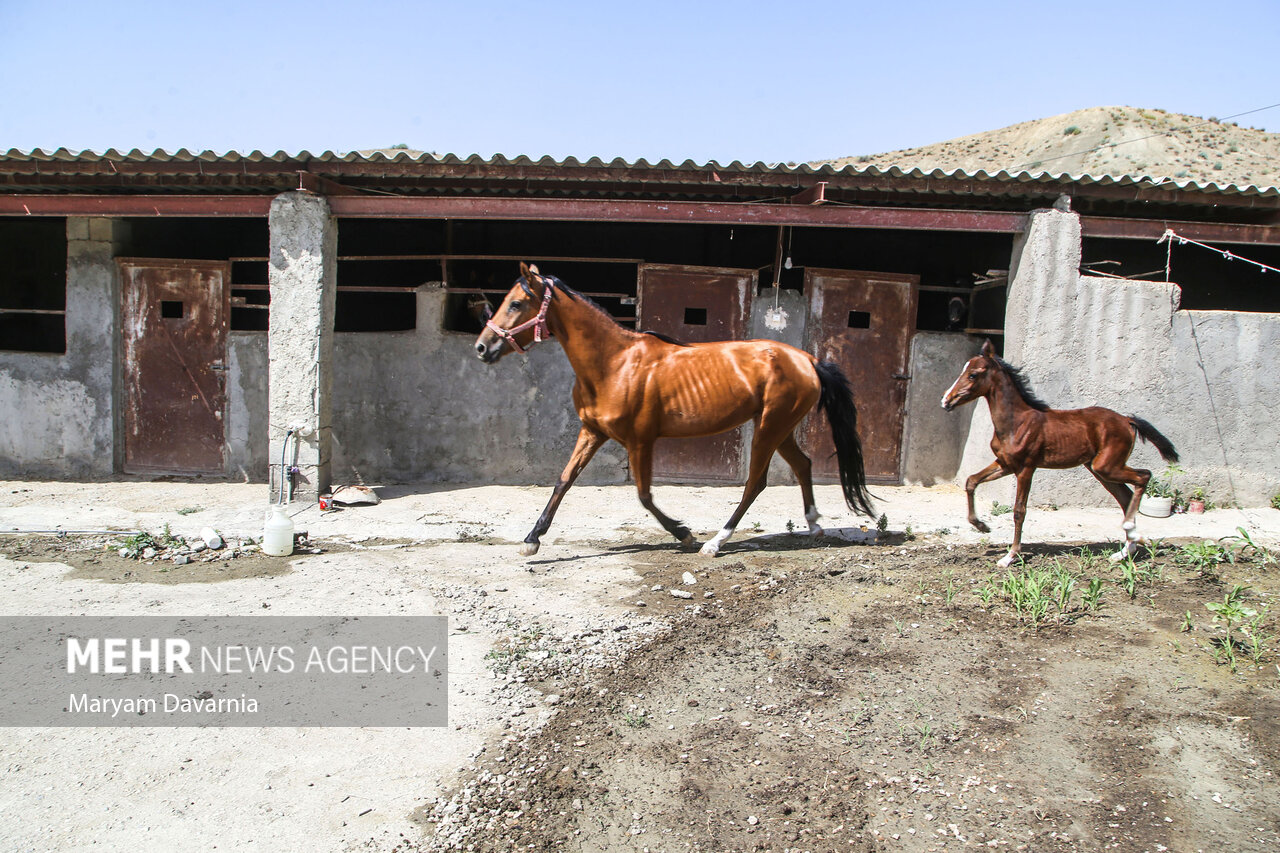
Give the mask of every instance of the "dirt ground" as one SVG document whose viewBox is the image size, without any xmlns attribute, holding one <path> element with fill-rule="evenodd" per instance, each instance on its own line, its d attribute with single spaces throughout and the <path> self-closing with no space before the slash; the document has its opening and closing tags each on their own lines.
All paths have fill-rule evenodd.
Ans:
<svg viewBox="0 0 1280 853">
<path fill-rule="evenodd" d="M 1073 575 L 1071 593 L 1036 617 L 1016 612 L 993 567 L 1007 540 L 1009 516 L 995 517 L 990 538 L 958 526 L 964 496 L 954 489 L 878 489 L 890 524 L 878 539 L 838 512 L 834 488 L 818 490 L 835 536 L 815 540 L 787 533 L 785 522 L 801 523 L 795 489 L 769 489 L 719 559 L 682 551 L 648 520 L 627 488 L 572 492 L 539 556 L 517 559 L 514 546 L 541 507 L 544 489 L 384 489 L 384 504 L 322 517 L 311 507 L 296 512 L 318 550 L 283 561 L 256 555 L 174 568 L 120 558 L 105 535 L 0 535 L 0 590 L 9 613 L 444 613 L 450 616 L 450 727 L 441 729 L 260 729 L 238 730 L 8 729 L 1 733 L 0 846 L 6 849 L 245 848 L 383 850 L 767 851 L 1020 849 L 1025 850 L 1244 851 L 1280 849 L 1280 641 L 1274 616 L 1258 618 L 1256 651 L 1237 628 L 1236 671 L 1223 661 L 1223 626 L 1206 606 L 1243 584 L 1242 605 L 1260 612 L 1280 594 L 1280 570 L 1269 553 L 1229 538 L 1208 553 L 1198 544 L 1245 530 L 1270 547 L 1280 538 L 1280 512 L 1262 508 L 1139 522 L 1161 544 L 1126 570 L 1109 562 L 1114 510 L 1032 510 L 1026 569 Z M 228 534 L 250 535 L 261 520 L 264 488 L 231 484 L 105 483 L 90 495 L 70 484 L 0 484 L 0 531 L 69 528 L 194 530 L 210 522 Z M 657 491 L 660 504 L 710 533 L 736 498 L 736 489 L 670 487 Z M 1085 593 L 1094 577 L 1102 596 L 1091 608 Z"/>
</svg>

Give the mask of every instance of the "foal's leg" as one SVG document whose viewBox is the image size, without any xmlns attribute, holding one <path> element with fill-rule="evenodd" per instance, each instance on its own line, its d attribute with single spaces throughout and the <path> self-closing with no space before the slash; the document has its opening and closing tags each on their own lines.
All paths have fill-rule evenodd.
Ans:
<svg viewBox="0 0 1280 853">
<path fill-rule="evenodd" d="M 997 565 L 1003 568 L 1011 565 L 1020 552 L 1020 547 L 1022 530 L 1030 488 L 1035 469 L 1030 466 L 1017 472 L 1016 476 L 1017 484 L 1016 495 L 1013 509 L 1014 521 L 1014 530 L 1013 541 L 1009 551 L 1004 558 L 998 561 Z"/>
<path fill-rule="evenodd" d="M 791 468 L 797 479 L 801 488 L 806 520 L 808 524 L 810 535 L 821 535 L 823 529 L 816 523 L 820 515 L 815 504 L 811 472 L 811 460 L 798 446 L 793 431 L 784 438 L 777 451 Z"/>
<path fill-rule="evenodd" d="M 785 429 L 776 426 L 771 428 L 762 419 L 756 426 L 752 443 L 747 479 L 742 499 L 723 529 L 714 537 L 706 542 L 700 550 L 703 555 L 715 557 L 720 548 L 732 535 L 742 517 L 766 485 L 768 468 L 772 456 L 786 436 L 790 435 L 795 423 L 787 424 Z M 812 495 L 811 490 L 807 503 L 812 506 Z"/>
<path fill-rule="evenodd" d="M 1090 470 L 1117 499 L 1124 513 L 1122 527 L 1126 540 L 1120 551 L 1112 555 L 1111 562 L 1119 562 L 1135 552 L 1140 539 L 1136 532 L 1136 514 L 1146 487 L 1151 477 L 1151 471 L 1144 469 L 1135 469 L 1127 467 L 1128 448 L 1123 454 L 1104 451 L 1089 465 Z M 1128 498 L 1127 502 L 1121 499 L 1121 495 Z M 1131 495 L 1128 486 L 1133 486 Z"/>
<path fill-rule="evenodd" d="M 548 503 L 521 547 L 519 552 L 524 556 L 532 556 L 538 552 L 540 545 L 540 538 L 549 528 L 563 496 L 599 448 L 608 440 L 606 436 L 582 426 L 570 459 L 555 487 Z"/>
<path fill-rule="evenodd" d="M 975 492 L 978 485 L 1007 476 L 1011 471 L 1002 467 L 998 459 L 985 468 L 967 478 L 965 487 L 967 499 L 969 523 L 981 532 L 990 533 L 990 527 L 977 517 L 975 506 Z"/>
<path fill-rule="evenodd" d="M 653 455 L 653 440 L 637 442 L 627 447 L 631 474 L 635 483 L 640 502 L 659 522 L 662 526 L 686 547 L 691 546 L 694 542 L 692 534 L 686 526 L 664 514 L 654 503 L 650 490 Z"/>
</svg>

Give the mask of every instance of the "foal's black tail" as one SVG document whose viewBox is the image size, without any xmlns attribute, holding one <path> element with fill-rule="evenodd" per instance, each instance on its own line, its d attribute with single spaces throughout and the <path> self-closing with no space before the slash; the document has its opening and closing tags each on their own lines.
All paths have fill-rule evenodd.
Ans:
<svg viewBox="0 0 1280 853">
<path fill-rule="evenodd" d="M 1144 441 L 1149 442 L 1157 449 L 1164 460 L 1169 463 L 1175 463 L 1179 461 L 1178 453 L 1170 441 L 1151 424 L 1145 420 L 1131 415 L 1129 419 L 1133 424 L 1138 434 Z"/>
<path fill-rule="evenodd" d="M 856 512 L 872 517 L 874 515 L 866 488 L 862 451 L 856 428 L 856 410 L 850 385 L 847 378 L 836 363 L 822 361 L 816 364 L 816 370 L 820 381 L 821 393 L 817 408 L 825 411 L 832 429 L 842 490 L 848 506 Z"/>
</svg>

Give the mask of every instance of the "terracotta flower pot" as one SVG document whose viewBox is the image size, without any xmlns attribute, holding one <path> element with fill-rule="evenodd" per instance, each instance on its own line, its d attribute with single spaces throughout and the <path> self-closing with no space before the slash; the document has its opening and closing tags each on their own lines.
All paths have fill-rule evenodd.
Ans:
<svg viewBox="0 0 1280 853">
<path fill-rule="evenodd" d="M 1203 500 L 1192 499 L 1188 501 L 1187 511 L 1190 513 L 1195 513 L 1197 514 L 1205 512 L 1205 504 Z"/>
</svg>

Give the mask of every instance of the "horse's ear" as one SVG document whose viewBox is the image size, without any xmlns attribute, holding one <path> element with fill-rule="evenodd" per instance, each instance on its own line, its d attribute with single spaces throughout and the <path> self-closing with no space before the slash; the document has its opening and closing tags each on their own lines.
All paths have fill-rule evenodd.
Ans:
<svg viewBox="0 0 1280 853">
<path fill-rule="evenodd" d="M 981 350 L 981 354 L 986 357 L 996 357 L 996 352 L 990 340 L 991 339 L 985 339 Z"/>
<path fill-rule="evenodd" d="M 521 277 L 527 279 L 529 278 L 531 270 L 529 265 L 524 262 L 520 262 L 519 266 L 520 270 Z"/>
<path fill-rule="evenodd" d="M 537 266 L 533 264 L 528 264 L 526 270 L 526 275 L 530 274 L 534 277 L 540 277 L 539 270 Z"/>
</svg>

